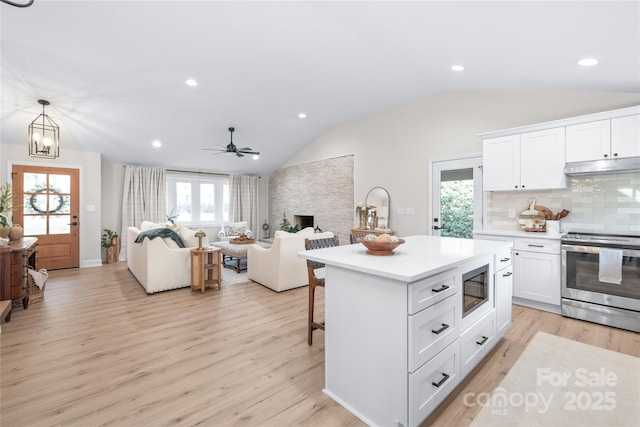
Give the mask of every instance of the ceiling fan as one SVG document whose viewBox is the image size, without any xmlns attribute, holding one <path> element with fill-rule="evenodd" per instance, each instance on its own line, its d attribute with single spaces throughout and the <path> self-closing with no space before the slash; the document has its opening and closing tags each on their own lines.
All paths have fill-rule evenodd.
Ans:
<svg viewBox="0 0 640 427">
<path fill-rule="evenodd" d="M 233 142 L 233 133 L 236 129 L 233 127 L 229 127 L 228 129 L 230 133 L 230 143 L 223 148 L 203 148 L 203 150 L 218 151 L 213 155 L 218 154 L 227 153 L 234 154 L 238 157 L 242 157 L 246 154 L 250 154 L 258 157 L 260 153 L 252 150 L 253 149 L 248 147 L 238 148 Z"/>
</svg>

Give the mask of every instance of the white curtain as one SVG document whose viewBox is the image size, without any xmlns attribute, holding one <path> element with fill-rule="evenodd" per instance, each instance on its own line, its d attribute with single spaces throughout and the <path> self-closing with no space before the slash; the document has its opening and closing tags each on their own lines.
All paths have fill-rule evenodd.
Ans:
<svg viewBox="0 0 640 427">
<path fill-rule="evenodd" d="M 127 231 L 129 226 L 135 226 L 140 227 L 142 221 L 147 220 L 147 221 L 163 223 L 167 221 L 166 180 L 166 170 L 162 168 L 126 165 L 124 181 L 122 209 L 122 219 L 121 246 L 126 254 L 126 241 Z"/>
<path fill-rule="evenodd" d="M 232 222 L 239 221 L 248 221 L 248 227 L 252 230 L 253 235 L 259 238 L 259 215 L 258 176 L 229 175 L 229 190 L 230 204 L 229 217 Z"/>
</svg>

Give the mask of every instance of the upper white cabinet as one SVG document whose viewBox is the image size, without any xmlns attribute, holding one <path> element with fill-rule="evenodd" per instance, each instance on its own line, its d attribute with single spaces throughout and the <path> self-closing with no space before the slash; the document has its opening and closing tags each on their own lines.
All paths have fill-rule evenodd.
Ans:
<svg viewBox="0 0 640 427">
<path fill-rule="evenodd" d="M 565 127 L 555 128 L 500 137 L 483 140 L 483 186 L 485 191 L 528 190 L 566 188 L 566 178 L 563 172 L 565 164 Z"/>
<path fill-rule="evenodd" d="M 623 158 L 640 156 L 640 114 L 622 117 L 567 126 L 566 157 L 567 162 L 574 162 L 605 159 Z"/>
<path fill-rule="evenodd" d="M 616 118 L 611 120 L 611 155 L 615 158 L 633 157 L 640 156 L 640 114 L 631 116 Z"/>
</svg>

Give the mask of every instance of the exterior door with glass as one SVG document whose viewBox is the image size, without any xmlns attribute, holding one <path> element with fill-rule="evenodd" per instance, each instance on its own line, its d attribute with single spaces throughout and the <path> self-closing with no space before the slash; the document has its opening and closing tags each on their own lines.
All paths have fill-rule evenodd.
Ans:
<svg viewBox="0 0 640 427">
<path fill-rule="evenodd" d="M 431 235 L 446 237 L 473 238 L 473 230 L 482 228 L 483 199 L 482 180 L 482 156 L 477 156 L 449 160 L 435 161 L 431 165 Z"/>
<path fill-rule="evenodd" d="M 79 170 L 75 169 L 34 166 L 14 165 L 12 171 L 12 182 L 14 201 L 13 223 L 23 225 L 24 235 L 38 238 L 38 251 L 37 260 L 38 268 L 44 268 L 49 270 L 79 267 Z"/>
</svg>

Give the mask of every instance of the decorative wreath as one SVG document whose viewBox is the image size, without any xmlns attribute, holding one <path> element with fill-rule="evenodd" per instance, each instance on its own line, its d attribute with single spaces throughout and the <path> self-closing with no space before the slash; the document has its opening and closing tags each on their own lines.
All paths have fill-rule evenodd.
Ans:
<svg viewBox="0 0 640 427">
<path fill-rule="evenodd" d="M 262 229 L 266 231 L 267 230 L 270 228 L 269 224 L 265 222 L 262 226 Z"/>
<path fill-rule="evenodd" d="M 32 191 L 37 194 L 32 194 L 29 198 L 29 205 L 35 212 L 43 214 L 48 212 L 49 213 L 54 213 L 58 212 L 65 207 L 66 203 L 64 196 L 59 194 L 53 195 L 53 200 L 57 200 L 57 206 L 47 211 L 40 208 L 37 202 L 38 193 L 57 193 L 61 190 L 51 186 L 47 187 L 45 186 Z"/>
</svg>

